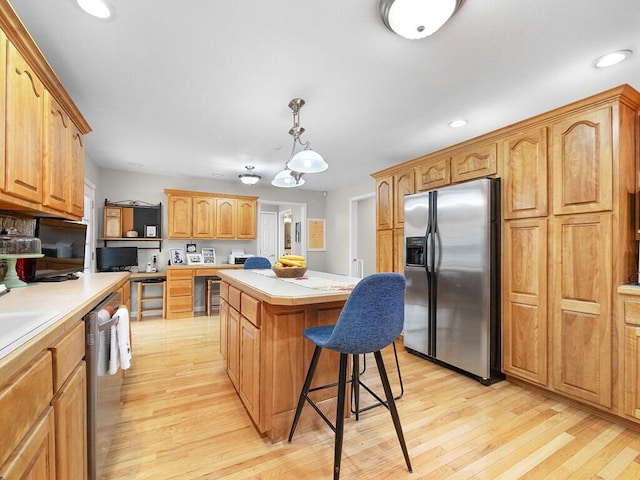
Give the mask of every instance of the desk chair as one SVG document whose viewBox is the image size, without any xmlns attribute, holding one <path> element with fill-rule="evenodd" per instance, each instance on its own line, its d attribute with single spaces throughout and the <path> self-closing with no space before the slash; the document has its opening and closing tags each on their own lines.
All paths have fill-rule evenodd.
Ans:
<svg viewBox="0 0 640 480">
<path fill-rule="evenodd" d="M 316 345 L 298 402 L 288 441 L 291 442 L 306 400 L 335 433 L 334 460 L 334 480 L 339 480 L 343 437 L 348 356 L 352 355 L 354 359 L 354 377 L 351 381 L 358 397 L 357 364 L 356 357 L 361 354 L 373 352 L 386 398 L 384 405 L 390 412 L 408 470 L 412 469 L 395 402 L 383 361 L 381 350 L 395 341 L 402 331 L 404 320 L 405 277 L 397 273 L 377 273 L 365 277 L 356 285 L 344 306 L 336 324 L 305 329 L 303 333 L 306 338 Z M 307 394 L 336 384 L 310 388 L 318 361 L 323 348 L 327 348 L 340 353 L 340 360 L 336 417 L 335 425 L 324 415 Z"/>
<path fill-rule="evenodd" d="M 271 269 L 272 266 L 270 262 L 266 257 L 261 257 L 256 256 L 252 257 L 248 257 L 245 261 L 244 265 L 244 269 Z"/>
</svg>

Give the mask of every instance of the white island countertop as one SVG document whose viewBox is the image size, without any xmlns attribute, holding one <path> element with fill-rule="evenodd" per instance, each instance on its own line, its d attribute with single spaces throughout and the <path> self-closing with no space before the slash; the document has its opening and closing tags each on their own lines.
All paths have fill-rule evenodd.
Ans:
<svg viewBox="0 0 640 480">
<path fill-rule="evenodd" d="M 272 270 L 262 269 L 250 269 L 248 270 L 232 270 L 220 271 L 219 275 L 222 280 L 243 290 L 249 289 L 252 296 L 273 305 L 301 305 L 322 303 L 336 301 L 345 301 L 349 296 L 353 287 L 359 282 L 359 278 L 308 270 L 302 278 L 278 278 Z"/>
</svg>

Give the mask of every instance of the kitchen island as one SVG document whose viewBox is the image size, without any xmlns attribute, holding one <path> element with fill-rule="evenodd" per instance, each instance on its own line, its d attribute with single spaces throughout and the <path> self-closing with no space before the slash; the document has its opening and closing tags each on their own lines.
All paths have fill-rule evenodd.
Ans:
<svg viewBox="0 0 640 480">
<path fill-rule="evenodd" d="M 297 279 L 278 279 L 271 270 L 227 270 L 218 272 L 221 278 L 220 337 L 220 350 L 225 360 L 226 371 L 259 432 L 263 433 L 273 442 L 283 441 L 288 435 L 298 398 L 314 348 L 312 343 L 304 339 L 303 332 L 305 328 L 335 323 L 352 289 L 359 279 L 309 270 L 304 277 Z M 314 379 L 314 386 L 337 382 L 339 354 L 325 350 L 322 355 Z M 335 414 L 335 389 L 327 389 L 313 394 L 320 407 L 332 419 Z M 299 423 L 298 430 L 318 428 L 324 422 L 310 409 L 305 409 Z"/>
</svg>

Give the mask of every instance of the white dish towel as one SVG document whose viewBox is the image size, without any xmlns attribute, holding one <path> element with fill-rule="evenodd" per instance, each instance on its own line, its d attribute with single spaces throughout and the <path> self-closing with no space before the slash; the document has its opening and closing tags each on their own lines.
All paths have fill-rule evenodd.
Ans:
<svg viewBox="0 0 640 480">
<path fill-rule="evenodd" d="M 111 327 L 110 337 L 109 374 L 115 374 L 120 367 L 124 370 L 130 368 L 131 353 L 129 333 L 129 313 L 126 307 L 121 306 L 114 315 L 118 320 L 117 324 Z"/>
</svg>

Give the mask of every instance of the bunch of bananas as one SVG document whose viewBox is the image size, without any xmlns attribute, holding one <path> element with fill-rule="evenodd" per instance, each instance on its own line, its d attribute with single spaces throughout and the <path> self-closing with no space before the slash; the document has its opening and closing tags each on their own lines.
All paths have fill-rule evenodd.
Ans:
<svg viewBox="0 0 640 480">
<path fill-rule="evenodd" d="M 305 257 L 296 255 L 284 255 L 279 258 L 279 260 L 273 265 L 278 268 L 297 267 L 306 267 L 306 261 Z"/>
</svg>

